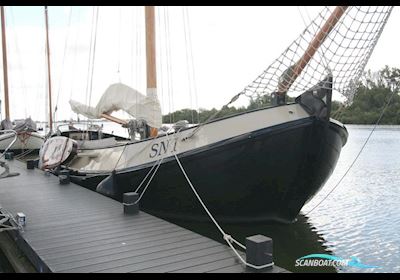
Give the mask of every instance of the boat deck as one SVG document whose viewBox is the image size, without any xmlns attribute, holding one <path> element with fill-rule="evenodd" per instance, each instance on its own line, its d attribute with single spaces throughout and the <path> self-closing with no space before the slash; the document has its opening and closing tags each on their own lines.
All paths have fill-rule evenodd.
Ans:
<svg viewBox="0 0 400 280">
<path fill-rule="evenodd" d="M 135 215 L 124 215 L 121 203 L 72 183 L 61 186 L 57 177 L 37 169 L 27 170 L 26 164 L 12 159 L 9 163 L 11 172 L 17 172 L 21 175 L 0 180 L 0 206 L 12 213 L 23 212 L 26 216 L 26 225 L 23 232 L 17 231 L 9 231 L 18 245 L 39 272 L 204 272 L 250 272 L 236 257 L 229 247 L 220 243 L 141 211 Z M 288 272 L 281 268 L 276 266 L 265 272 Z"/>
</svg>

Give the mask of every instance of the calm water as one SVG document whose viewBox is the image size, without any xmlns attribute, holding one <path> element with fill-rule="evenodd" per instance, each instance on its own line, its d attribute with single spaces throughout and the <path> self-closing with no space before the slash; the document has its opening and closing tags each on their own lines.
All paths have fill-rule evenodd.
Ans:
<svg viewBox="0 0 400 280">
<path fill-rule="evenodd" d="M 295 260 L 307 254 L 320 253 L 330 254 L 346 259 L 353 256 L 359 258 L 362 263 L 381 267 L 367 269 L 363 268 L 345 267 L 335 270 L 339 272 L 400 272 L 400 126 L 380 126 L 373 134 L 363 152 L 344 180 L 324 202 L 307 216 L 300 215 L 297 222 L 291 225 L 224 226 L 224 230 L 243 243 L 246 236 L 260 233 L 273 238 L 274 242 L 274 256 L 276 264 L 294 272 L 336 272 L 332 267 L 315 268 L 311 267 L 295 267 Z M 353 161 L 373 127 L 368 126 L 347 125 L 349 133 L 348 141 L 341 154 L 336 169 L 322 190 L 303 208 L 302 213 L 306 213 L 314 207 L 335 185 Z M 181 225 L 189 227 L 201 233 L 223 242 L 218 231 L 210 224 L 199 226 L 187 223 Z"/>
<path fill-rule="evenodd" d="M 357 257 L 364 263 L 382 267 L 371 269 L 345 268 L 345 272 L 400 272 L 400 143 L 400 126 L 393 126 L 387 127 L 381 126 L 373 134 L 360 157 L 343 181 L 331 195 L 315 210 L 309 214 L 309 222 L 316 229 L 316 233 L 323 238 L 323 244 L 337 256 L 348 258 L 353 255 Z M 348 125 L 349 137 L 348 142 L 343 150 L 334 173 L 320 193 L 307 205 L 302 209 L 305 214 L 328 193 L 344 173 L 354 159 L 371 130 L 373 126 L 354 126 Z"/>
</svg>

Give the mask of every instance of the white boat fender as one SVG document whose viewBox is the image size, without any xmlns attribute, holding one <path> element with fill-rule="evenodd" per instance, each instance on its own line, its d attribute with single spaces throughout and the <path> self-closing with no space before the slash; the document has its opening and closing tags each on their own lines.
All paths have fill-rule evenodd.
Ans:
<svg viewBox="0 0 400 280">
<path fill-rule="evenodd" d="M 57 136 L 51 138 L 46 141 L 40 150 L 39 155 L 39 167 L 43 170 L 48 169 L 52 169 L 60 165 L 77 154 L 77 143 L 75 140 L 62 136 Z"/>
</svg>

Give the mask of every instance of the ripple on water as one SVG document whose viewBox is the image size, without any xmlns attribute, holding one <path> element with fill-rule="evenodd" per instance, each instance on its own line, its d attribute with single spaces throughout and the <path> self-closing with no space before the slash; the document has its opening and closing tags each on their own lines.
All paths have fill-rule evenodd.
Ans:
<svg viewBox="0 0 400 280">
<path fill-rule="evenodd" d="M 400 127 L 380 127 L 374 133 L 358 160 L 339 186 L 335 190 L 320 206 L 309 214 L 309 221 L 317 228 L 317 232 L 323 237 L 325 245 L 332 250 L 334 255 L 346 258 L 357 256 L 363 263 L 380 266 L 381 268 L 366 269 L 352 268 L 348 267 L 338 270 L 342 272 L 400 272 L 400 189 L 399 185 L 400 179 Z M 305 214 L 324 198 L 329 191 L 333 188 L 349 167 L 369 134 L 371 127 L 348 126 L 349 135 L 348 142 L 343 149 L 336 168 L 333 174 L 324 187 L 303 210 Z"/>
</svg>

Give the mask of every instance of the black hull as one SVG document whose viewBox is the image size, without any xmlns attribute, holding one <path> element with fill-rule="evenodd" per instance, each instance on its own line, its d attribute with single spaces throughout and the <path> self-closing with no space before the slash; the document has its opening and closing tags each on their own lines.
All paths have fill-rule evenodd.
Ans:
<svg viewBox="0 0 400 280">
<path fill-rule="evenodd" d="M 342 148 L 347 140 L 347 129 L 342 125 L 311 117 L 259 130 L 202 148 L 181 154 L 179 158 L 194 186 L 211 212 L 219 222 L 234 223 L 276 221 L 288 223 L 293 222 L 304 204 L 314 196 L 324 184 L 334 170 Z M 190 188 L 174 158 L 170 157 L 165 159 L 140 203 L 140 209 L 163 218 L 197 221 L 210 220 Z M 148 165 L 134 169 L 116 172 L 113 198 L 121 201 L 123 193 L 134 191 L 152 167 Z M 72 176 L 72 181 L 95 190 L 98 183 L 107 176 L 87 175 Z"/>
</svg>

